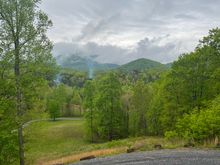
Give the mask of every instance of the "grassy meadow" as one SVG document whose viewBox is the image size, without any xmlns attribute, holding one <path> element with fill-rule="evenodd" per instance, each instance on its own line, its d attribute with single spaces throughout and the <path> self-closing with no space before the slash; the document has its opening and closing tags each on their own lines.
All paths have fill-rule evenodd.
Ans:
<svg viewBox="0 0 220 165">
<path fill-rule="evenodd" d="M 50 165 L 58 163 L 67 163 L 77 161 L 83 156 L 92 155 L 100 156 L 109 155 L 126 152 L 127 148 L 134 146 L 139 146 L 141 150 L 152 150 L 155 143 L 156 144 L 162 144 L 164 148 L 175 148 L 180 147 L 184 144 L 180 141 L 176 142 L 171 142 L 159 137 L 147 137 L 129 138 L 121 140 L 116 140 L 109 142 L 92 144 L 86 140 L 85 136 L 84 119 L 80 120 L 54 121 L 44 121 L 36 122 L 31 124 L 25 128 L 25 140 L 26 158 L 27 164 L 33 164 Z"/>
<path fill-rule="evenodd" d="M 83 126 L 83 120 L 69 121 L 70 120 L 66 121 L 44 121 L 33 123 L 26 128 L 25 127 L 26 155 L 28 163 L 29 164 L 33 164 L 37 162 L 39 160 L 43 161 L 51 159 L 72 153 L 74 153 L 74 151 L 78 151 L 83 150 L 82 146 L 88 144 L 84 139 L 84 134 L 85 134 Z"/>
</svg>

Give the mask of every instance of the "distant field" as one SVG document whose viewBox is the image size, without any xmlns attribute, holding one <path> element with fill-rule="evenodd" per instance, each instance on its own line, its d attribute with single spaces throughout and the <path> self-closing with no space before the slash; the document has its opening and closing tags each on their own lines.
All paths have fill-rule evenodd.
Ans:
<svg viewBox="0 0 220 165">
<path fill-rule="evenodd" d="M 78 160 L 81 156 L 85 156 L 91 154 L 99 156 L 105 155 L 109 155 L 117 153 L 125 152 L 128 147 L 136 145 L 140 145 L 142 146 L 141 150 L 152 150 L 154 144 L 160 143 L 167 148 L 174 148 L 182 145 L 182 143 L 174 143 L 168 142 L 162 138 L 156 137 L 152 137 L 130 138 L 122 140 L 115 141 L 98 144 L 91 144 L 85 140 L 85 131 L 83 124 L 83 120 L 69 120 L 67 121 L 58 121 L 54 122 L 50 121 L 44 121 L 33 123 L 25 128 L 25 140 L 26 158 L 27 164 L 39 164 L 46 165 L 63 162 L 72 162 Z M 52 163 L 51 160 L 55 160 Z"/>
</svg>

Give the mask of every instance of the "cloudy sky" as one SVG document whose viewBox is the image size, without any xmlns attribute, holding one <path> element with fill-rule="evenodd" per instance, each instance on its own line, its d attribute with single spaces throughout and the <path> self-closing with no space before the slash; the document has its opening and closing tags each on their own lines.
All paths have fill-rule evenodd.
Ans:
<svg viewBox="0 0 220 165">
<path fill-rule="evenodd" d="M 76 54 L 83 56 L 97 55 L 96 60 L 100 62 L 122 64 L 135 59 L 142 58 L 146 58 L 158 61 L 164 63 L 170 62 L 177 59 L 181 53 L 192 51 L 203 36 L 207 34 L 209 29 L 220 26 L 220 0 L 43 0 L 41 7 L 49 16 L 52 20 L 54 24 L 53 28 L 49 30 L 48 35 L 55 45 L 54 50 L 54 55 L 61 55 Z"/>
</svg>

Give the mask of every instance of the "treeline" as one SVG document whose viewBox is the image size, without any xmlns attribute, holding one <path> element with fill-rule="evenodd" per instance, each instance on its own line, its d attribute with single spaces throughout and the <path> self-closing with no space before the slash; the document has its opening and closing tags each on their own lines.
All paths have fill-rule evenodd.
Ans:
<svg viewBox="0 0 220 165">
<path fill-rule="evenodd" d="M 47 95 L 46 98 L 46 111 L 54 121 L 59 117 L 82 117 L 83 113 L 82 100 L 82 93 L 80 88 L 72 87 L 66 85 L 61 83 L 50 88 L 50 90 Z"/>
<path fill-rule="evenodd" d="M 203 38 L 193 52 L 181 55 L 178 60 L 173 63 L 171 68 L 167 71 L 161 72 L 159 71 L 152 75 L 151 72 L 138 73 L 134 72 L 128 75 L 120 73 L 110 73 L 97 77 L 93 80 L 86 83 L 84 90 L 84 106 L 86 110 L 86 117 L 88 133 L 88 137 L 91 141 L 110 140 L 131 136 L 156 135 L 164 135 L 169 138 L 177 137 L 186 139 L 191 142 L 202 142 L 206 140 L 211 140 L 217 138 L 220 134 L 220 46 L 220 29 L 217 28 L 210 31 L 208 36 Z"/>
<path fill-rule="evenodd" d="M 84 102 L 85 102 L 84 106 L 89 109 L 85 115 L 87 120 L 89 136 L 91 137 L 91 141 L 95 141 L 98 138 L 110 140 L 125 137 L 126 126 L 124 123 L 126 120 L 125 115 L 126 117 L 126 112 L 122 110 L 120 99 L 122 92 L 122 87 L 118 79 L 112 72 L 107 75 L 102 77 L 95 83 L 92 81 L 88 81 L 85 86 L 84 91 L 85 98 Z"/>
</svg>

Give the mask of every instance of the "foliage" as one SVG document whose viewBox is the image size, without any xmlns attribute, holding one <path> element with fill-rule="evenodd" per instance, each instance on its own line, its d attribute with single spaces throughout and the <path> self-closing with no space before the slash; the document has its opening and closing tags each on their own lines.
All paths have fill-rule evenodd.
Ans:
<svg viewBox="0 0 220 165">
<path fill-rule="evenodd" d="M 138 71 L 134 70 L 126 73 L 120 72 L 116 72 L 117 76 L 112 81 L 117 82 L 121 82 L 114 87 L 122 85 L 121 89 L 123 89 L 123 93 L 115 95 L 113 93 L 112 97 L 121 101 L 121 109 L 122 114 L 121 121 L 124 124 L 125 134 L 133 136 L 148 135 L 165 135 L 168 139 L 177 137 L 178 136 L 193 141 L 202 141 L 210 138 L 214 138 L 219 135 L 218 129 L 219 125 L 219 115 L 218 111 L 209 105 L 220 93 L 220 52 L 219 43 L 220 31 L 218 28 L 210 31 L 209 35 L 201 40 L 197 48 L 191 53 L 181 55 L 177 61 L 173 62 L 170 69 L 152 69 L 145 71 Z M 95 96 L 85 94 L 94 101 L 88 108 L 93 107 L 94 113 L 98 116 L 95 116 L 97 123 L 97 136 L 106 136 L 108 129 L 106 129 L 109 124 L 109 107 L 111 107 L 111 100 L 108 99 L 108 94 L 112 92 L 112 87 L 107 80 L 107 76 L 102 73 L 94 83 L 95 87 L 91 87 L 94 89 Z M 143 59 L 135 61 L 141 68 L 144 68 L 140 65 Z M 103 123 L 101 128 L 98 122 Z M 219 103 L 214 106 L 218 107 Z M 116 96 L 120 95 L 120 99 Z M 91 109 L 87 112 L 91 113 Z"/>
<path fill-rule="evenodd" d="M 159 67 L 163 68 L 161 67 L 167 68 L 164 65 L 158 62 L 147 59 L 141 58 L 143 59 L 139 59 L 123 65 L 118 68 L 119 71 L 126 72 L 130 72 L 135 71 L 139 72 L 154 68 L 161 68 Z"/>
<path fill-rule="evenodd" d="M 180 136 L 188 140 L 201 142 L 205 140 L 211 139 L 215 139 L 216 136 L 220 136 L 220 98 L 219 96 L 215 99 L 214 99 L 208 107 L 199 111 L 194 110 L 192 113 L 184 115 L 183 119 L 178 120 L 177 124 L 176 125 L 178 133 Z"/>
<path fill-rule="evenodd" d="M 13 164 L 18 161 L 18 146 L 17 141 L 18 141 L 17 137 L 16 126 L 12 119 L 7 118 L 7 119 L 2 118 L 0 121 L 0 164 Z M 12 131 L 13 130 L 15 131 Z"/>
<path fill-rule="evenodd" d="M 100 79 L 97 84 L 97 92 L 95 104 L 96 107 L 98 112 L 98 132 L 100 136 L 104 139 L 111 140 L 123 137 L 124 129 L 123 123 L 124 115 L 124 114 L 121 108 L 121 104 L 120 100 L 121 94 L 121 86 L 115 74 L 111 73 L 110 73 Z"/>
<path fill-rule="evenodd" d="M 60 105 L 56 100 L 52 99 L 50 99 L 47 104 L 47 107 L 51 118 L 55 121 L 57 117 L 58 118 L 60 115 Z"/>
<path fill-rule="evenodd" d="M 143 81 L 138 81 L 135 85 L 133 91 L 133 95 L 131 99 L 132 104 L 133 106 L 131 111 L 130 112 L 130 125 L 131 125 L 130 129 L 130 133 L 133 135 L 147 135 L 147 122 L 146 113 L 149 109 L 151 98 L 151 94 L 150 87 L 146 85 L 145 85 Z"/>
<path fill-rule="evenodd" d="M 202 142 L 209 139 L 213 139 L 220 136 L 220 28 L 210 30 L 209 35 L 203 38 L 193 52 L 182 54 L 178 60 L 168 65 L 145 59 L 139 59 L 124 65 L 113 71 L 96 73 L 94 78 L 93 69 L 107 70 L 118 66 L 110 64 L 100 64 L 88 59 L 84 59 L 77 56 L 71 56 L 60 63 L 71 68 L 73 60 L 77 68 L 83 67 L 89 73 L 64 69 L 58 74 L 58 68 L 51 53 L 52 44 L 46 36 L 46 31 L 52 24 L 47 15 L 38 8 L 40 0 L 0 0 L 0 105 L 0 164 L 14 164 L 20 157 L 20 165 L 24 164 L 23 125 L 27 121 L 41 116 L 47 110 L 53 120 L 60 116 L 74 117 L 74 111 L 78 110 L 80 115 L 85 111 L 85 120 L 87 131 L 87 137 L 91 142 L 104 141 L 110 141 L 130 136 L 164 135 L 168 139 L 182 138 L 192 142 Z M 118 143 L 113 141 L 110 145 L 114 146 Z"/>
<path fill-rule="evenodd" d="M 163 73 L 159 80 L 155 81 L 152 85 L 153 92 L 151 104 L 147 114 L 149 121 L 148 129 L 150 134 L 156 135 L 160 135 L 170 131 L 178 132 L 179 126 L 177 129 L 176 125 L 177 121 L 181 126 L 181 130 L 184 125 L 185 128 L 189 127 L 190 122 L 194 123 L 193 119 L 196 121 L 197 118 L 201 118 L 206 116 L 202 111 L 208 106 L 208 102 L 211 102 L 219 93 L 220 87 L 219 74 L 220 58 L 218 49 L 216 44 L 210 44 L 218 41 L 219 33 L 219 29 L 215 29 L 210 31 L 210 35 L 202 40 L 199 45 L 195 50 L 195 51 L 188 54 L 184 54 L 180 56 L 178 60 L 173 63 L 171 69 L 165 73 Z M 188 137 L 197 141 L 207 138 L 203 136 L 199 138 L 189 137 L 192 135 L 188 129 L 188 133 L 183 133 Z M 205 129 L 209 129 L 209 127 L 204 125 L 203 128 Z M 202 112 L 199 116 L 197 112 Z M 202 134 L 202 131 L 196 134 Z M 198 126 L 196 129 L 200 129 Z"/>
<path fill-rule="evenodd" d="M 64 104 L 66 101 L 67 94 L 65 86 L 62 84 L 59 85 L 55 87 L 54 88 L 52 92 L 48 97 L 47 102 L 47 109 L 52 119 L 55 121 L 57 117 L 59 117 L 63 108 L 64 108 Z"/>
<path fill-rule="evenodd" d="M 47 15 L 41 11 L 38 7 L 40 0 L 32 1 L 34 0 L 0 0 L 0 52 L 0 69 L 1 75 L 0 84 L 3 81 L 5 89 L 1 97 L 6 98 L 10 101 L 10 105 L 7 110 L 8 112 L 3 113 L 5 120 L 11 119 L 12 123 L 16 122 L 11 128 L 17 128 L 18 129 L 17 133 L 19 145 L 19 152 L 20 164 L 24 165 L 24 148 L 22 130 L 22 124 L 25 122 L 27 113 L 33 109 L 34 109 L 34 100 L 41 99 L 38 92 L 39 87 L 43 86 L 46 81 L 52 85 L 57 70 L 55 61 L 51 53 L 52 45 L 46 35 L 46 31 L 52 24 Z M 12 147 L 7 147 L 15 144 L 12 139 L 11 143 L 5 143 L 3 148 L 14 148 Z M 7 157 L 11 156 L 10 160 L 15 160 L 17 155 L 11 154 L 9 152 Z"/>
<path fill-rule="evenodd" d="M 84 97 L 84 107 L 86 111 L 85 110 L 85 114 L 87 129 L 87 136 L 89 137 L 91 142 L 94 142 L 95 138 L 95 134 L 97 131 L 97 123 L 94 122 L 96 122 L 97 114 L 95 107 L 95 93 L 96 91 L 94 82 L 90 81 L 87 81 L 84 87 L 84 93 L 83 91 Z"/>
<path fill-rule="evenodd" d="M 96 124 L 93 124 L 93 128 L 92 134 L 94 134 L 94 130 L 96 135 L 99 139 L 107 140 L 111 141 L 111 140 L 120 138 L 124 136 L 125 129 L 124 126 L 124 118 L 125 120 L 123 109 L 122 111 L 121 103 L 120 99 L 122 91 L 120 83 L 115 73 L 109 73 L 99 79 L 95 84 L 95 88 L 93 87 L 91 82 L 87 84 L 85 92 L 86 95 L 84 104 L 88 110 L 86 117 L 87 121 L 87 123 L 91 123 L 91 121 Z M 95 93 L 94 97 L 91 96 Z M 95 91 L 96 88 L 96 92 L 91 91 L 93 90 Z M 91 128 L 92 125 L 90 124 L 89 124 Z"/>
<path fill-rule="evenodd" d="M 165 135 L 164 135 L 167 140 L 173 140 L 179 136 L 177 132 L 175 131 L 169 131 L 165 132 Z"/>
<path fill-rule="evenodd" d="M 84 84 L 87 78 L 87 77 L 86 73 L 78 71 L 76 71 L 69 69 L 62 69 L 60 73 L 58 78 L 60 79 L 60 82 L 64 84 L 69 86 L 74 87 L 80 88 L 83 87 Z"/>
</svg>

